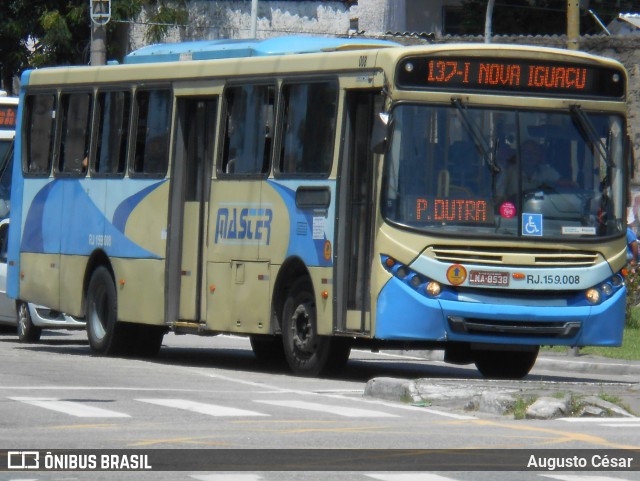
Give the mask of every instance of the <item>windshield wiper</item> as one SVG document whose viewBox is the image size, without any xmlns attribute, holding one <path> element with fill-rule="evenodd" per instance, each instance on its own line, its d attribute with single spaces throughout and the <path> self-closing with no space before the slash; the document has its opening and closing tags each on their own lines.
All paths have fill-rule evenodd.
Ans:
<svg viewBox="0 0 640 481">
<path fill-rule="evenodd" d="M 593 145 L 598 153 L 605 162 L 609 168 L 613 168 L 614 166 L 608 154 L 607 147 L 598 134 L 592 122 L 580 107 L 581 106 L 573 105 L 569 107 L 572 116 L 586 136 L 589 143 Z"/>
<path fill-rule="evenodd" d="M 490 147 L 479 128 L 470 117 L 466 107 L 459 98 L 453 98 L 452 103 L 456 108 L 460 114 L 462 122 L 465 128 L 471 136 L 475 145 L 484 158 L 494 174 L 500 173 L 501 169 L 495 162 L 495 154 Z"/>
</svg>

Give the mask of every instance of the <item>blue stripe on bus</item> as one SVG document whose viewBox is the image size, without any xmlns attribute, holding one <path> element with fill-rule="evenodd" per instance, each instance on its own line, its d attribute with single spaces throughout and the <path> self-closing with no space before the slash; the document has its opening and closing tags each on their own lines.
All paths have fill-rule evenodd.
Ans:
<svg viewBox="0 0 640 481">
<path fill-rule="evenodd" d="M 121 232 L 124 233 L 126 223 L 131 213 L 135 208 L 147 195 L 158 187 L 163 182 L 159 182 L 151 185 L 145 188 L 121 202 L 116 209 L 113 216 L 113 226 Z"/>
<path fill-rule="evenodd" d="M 296 194 L 294 190 L 276 182 L 272 181 L 267 181 L 279 194 L 286 206 L 289 216 L 290 227 L 289 228 L 289 238 L 287 252 L 287 257 L 294 256 L 300 257 L 307 265 L 312 266 L 328 267 L 332 265 L 332 258 L 326 259 L 324 254 L 325 242 L 328 240 L 325 233 L 322 239 L 313 239 L 313 219 L 314 215 L 313 211 L 304 211 L 298 208 L 295 200 Z"/>
<path fill-rule="evenodd" d="M 133 209 L 147 195 L 163 182 L 156 183 L 123 200 L 115 210 L 113 222 L 109 221 L 101 210 L 88 195 L 79 180 L 66 179 L 49 182 L 35 196 L 27 213 L 23 233 L 21 250 L 24 252 L 71 255 L 88 255 L 98 247 L 103 248 L 110 256 L 133 258 L 151 258 L 156 259 L 160 257 L 130 240 L 124 233 L 126 223 Z M 70 217 L 83 220 L 81 222 L 67 222 Z M 102 239 L 110 239 L 108 246 Z M 96 241 L 96 236 L 103 236 L 100 240 Z"/>
<path fill-rule="evenodd" d="M 616 346 L 621 345 L 626 303 L 626 289 L 622 288 L 609 299 L 598 305 L 585 305 L 578 295 L 566 302 L 564 306 L 532 305 L 513 304 L 514 300 L 507 298 L 491 303 L 463 302 L 456 298 L 445 299 L 422 296 L 398 279 L 392 278 L 381 291 L 377 301 L 375 338 L 386 340 L 423 340 L 507 344 L 587 346 L 585 345 Z M 449 316 L 491 320 L 502 320 L 536 322 L 560 322 L 577 321 L 583 325 L 574 337 L 562 338 L 527 335 L 483 335 L 455 332 L 450 329 L 447 320 Z"/>
</svg>

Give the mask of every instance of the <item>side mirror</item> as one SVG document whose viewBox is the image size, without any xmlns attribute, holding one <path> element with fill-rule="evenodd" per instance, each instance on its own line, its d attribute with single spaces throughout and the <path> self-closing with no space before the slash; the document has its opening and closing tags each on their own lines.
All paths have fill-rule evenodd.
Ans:
<svg viewBox="0 0 640 481">
<path fill-rule="evenodd" d="M 381 112 L 375 119 L 374 121 L 371 138 L 371 150 L 376 154 L 381 154 L 385 152 L 386 148 L 388 130 L 390 118 L 390 113 Z"/>
</svg>

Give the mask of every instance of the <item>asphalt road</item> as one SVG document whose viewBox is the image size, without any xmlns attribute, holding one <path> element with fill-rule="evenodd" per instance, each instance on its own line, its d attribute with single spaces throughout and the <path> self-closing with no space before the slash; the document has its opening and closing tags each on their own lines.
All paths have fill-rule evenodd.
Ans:
<svg viewBox="0 0 640 481">
<path fill-rule="evenodd" d="M 247 463 L 270 453 L 263 448 L 277 448 L 277 454 L 290 453 L 304 473 L 253 469 L 231 473 L 218 468 L 168 472 L 82 472 L 74 471 L 0 472 L 0 480 L 150 479 L 157 480 L 250 481 L 343 479 L 353 481 L 397 481 L 418 480 L 435 481 L 506 480 L 515 479 L 543 481 L 551 476 L 564 481 L 640 480 L 638 471 L 605 470 L 593 473 L 522 471 L 515 478 L 507 473 L 465 471 L 459 459 L 460 471 L 407 470 L 381 469 L 372 462 L 371 469 L 315 472 L 310 468 L 325 468 L 308 455 L 324 449 L 356 449 L 360 456 L 369 449 L 441 450 L 493 448 L 499 453 L 531 453 L 550 448 L 572 454 L 578 449 L 589 449 L 600 455 L 620 448 L 640 448 L 637 421 L 600 420 L 573 422 L 567 419 L 543 421 L 516 421 L 461 411 L 454 405 L 413 406 L 404 402 L 362 397 L 366 383 L 377 376 L 449 385 L 487 384 L 472 367 L 446 366 L 436 359 L 392 353 L 354 352 L 344 372 L 331 379 L 311 379 L 292 376 L 286 369 L 261 365 L 255 359 L 246 339 L 231 337 L 204 338 L 168 335 L 158 358 L 150 360 L 98 357 L 90 353 L 84 333 L 45 333 L 40 344 L 19 344 L 11 334 L 0 334 L 0 447 L 13 450 L 92 449 L 102 454 L 121 448 L 134 453 L 167 449 L 168 461 L 193 454 L 195 450 L 229 450 L 230 455 L 249 448 L 260 450 Z M 543 356 L 527 381 L 513 382 L 514 387 L 529 383 L 569 386 L 624 386 L 631 389 L 638 378 L 632 364 L 557 356 Z M 335 460 L 332 456 L 325 463 L 328 470 Z"/>
</svg>

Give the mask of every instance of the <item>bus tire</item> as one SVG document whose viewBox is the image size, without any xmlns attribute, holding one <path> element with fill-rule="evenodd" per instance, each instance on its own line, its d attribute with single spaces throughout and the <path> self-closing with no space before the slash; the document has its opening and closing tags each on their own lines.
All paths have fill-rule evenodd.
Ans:
<svg viewBox="0 0 640 481">
<path fill-rule="evenodd" d="M 522 379 L 528 374 L 535 364 L 539 350 L 539 346 L 535 346 L 535 349 L 530 351 L 476 351 L 474 354 L 476 368 L 485 378 L 496 379 Z"/>
<path fill-rule="evenodd" d="M 42 328 L 34 325 L 30 313 L 28 304 L 25 302 L 19 302 L 17 308 L 17 333 L 19 342 L 36 342 L 41 338 Z"/>
<path fill-rule="evenodd" d="M 304 278 L 296 281 L 290 289 L 283 307 L 282 326 L 282 334 L 285 356 L 292 371 L 297 375 L 313 377 L 334 372 L 343 367 L 349 358 L 350 346 L 345 339 L 318 335 L 315 299 L 310 281 Z"/>
<path fill-rule="evenodd" d="M 117 321 L 117 294 L 112 276 L 107 268 L 100 266 L 92 274 L 87 291 L 86 304 L 86 326 L 89 343 L 92 350 L 97 353 L 109 355 L 118 353 L 124 341 L 123 329 Z"/>
</svg>

